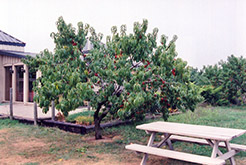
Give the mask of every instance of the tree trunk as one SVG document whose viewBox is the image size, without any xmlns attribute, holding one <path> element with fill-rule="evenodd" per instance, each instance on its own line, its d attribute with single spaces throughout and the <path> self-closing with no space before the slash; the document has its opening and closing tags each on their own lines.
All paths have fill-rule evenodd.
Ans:
<svg viewBox="0 0 246 165">
<path fill-rule="evenodd" d="M 98 139 L 102 139 L 102 134 L 100 125 L 101 119 L 99 115 L 99 112 L 103 104 L 104 103 L 99 103 L 97 108 L 95 112 L 94 113 L 94 117 L 95 131 L 95 139 L 97 140 Z"/>
<path fill-rule="evenodd" d="M 102 139 L 102 133 L 100 125 L 100 121 L 101 122 L 98 116 L 96 117 L 94 116 L 95 131 L 95 138 L 96 140 L 101 139 Z"/>
<path fill-rule="evenodd" d="M 102 131 L 100 125 L 101 122 L 103 118 L 107 115 L 108 111 L 104 111 L 100 116 L 99 113 L 99 112 L 102 106 L 106 101 L 99 103 L 97 108 L 95 112 L 94 111 L 94 116 L 95 132 L 95 137 L 96 141 L 98 139 L 102 139 Z"/>
</svg>

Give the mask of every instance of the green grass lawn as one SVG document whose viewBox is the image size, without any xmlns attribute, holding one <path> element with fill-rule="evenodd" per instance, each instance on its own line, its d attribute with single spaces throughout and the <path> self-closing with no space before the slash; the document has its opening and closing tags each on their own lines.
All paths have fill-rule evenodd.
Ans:
<svg viewBox="0 0 246 165">
<path fill-rule="evenodd" d="M 56 128 L 47 128 L 21 124 L 16 121 L 7 120 L 0 120 L 0 152 L 2 148 L 7 155 L 14 158 L 16 155 L 24 157 L 27 161 L 23 163 L 50 164 L 66 164 L 66 161 L 72 162 L 80 164 L 80 160 L 86 160 L 88 164 L 100 163 L 101 162 L 113 164 L 139 164 L 141 157 L 135 153 L 124 149 L 125 145 L 130 143 L 147 144 L 149 136 L 144 131 L 135 129 L 135 126 L 143 123 L 155 121 L 160 119 L 144 121 L 130 125 L 126 125 L 103 130 L 103 135 L 107 138 L 100 142 L 93 139 L 94 132 L 84 135 L 74 134 L 62 131 Z M 199 108 L 194 112 L 189 112 L 169 117 L 168 121 L 173 122 L 186 123 L 204 125 L 242 129 L 246 129 L 246 106 L 242 107 L 217 107 Z M 174 145 L 175 150 L 179 150 L 187 152 L 209 156 L 211 153 L 211 148 L 207 146 L 200 146 L 195 144 L 181 143 L 176 142 Z M 22 143 L 26 141 L 36 141 L 43 145 L 41 148 L 15 149 L 10 147 L 18 143 Z M 148 162 L 152 164 L 186 164 L 183 162 L 171 160 L 167 160 L 150 156 L 150 160 Z M 236 157 L 237 164 L 246 164 L 246 152 L 240 152 Z M 246 145 L 246 134 L 232 141 L 235 143 Z M 1 153 L 0 156 L 0 164 L 5 162 L 1 158 Z M 1 130 L 6 132 L 2 134 Z M 161 134 L 157 137 L 160 138 Z"/>
</svg>

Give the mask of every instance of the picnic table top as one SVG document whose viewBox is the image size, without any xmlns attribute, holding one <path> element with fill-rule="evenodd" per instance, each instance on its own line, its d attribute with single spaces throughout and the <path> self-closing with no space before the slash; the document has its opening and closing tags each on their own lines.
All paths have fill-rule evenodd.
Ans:
<svg viewBox="0 0 246 165">
<path fill-rule="evenodd" d="M 168 133 L 168 134 L 186 136 L 199 138 L 206 139 L 222 141 L 229 141 L 233 139 L 246 133 L 246 130 L 238 129 L 227 128 L 217 127 L 208 126 L 196 125 L 178 123 L 170 122 L 165 122 L 157 121 L 159 122 L 154 122 L 146 124 L 139 125 L 135 128 L 145 130 L 149 132 L 153 132 Z"/>
</svg>

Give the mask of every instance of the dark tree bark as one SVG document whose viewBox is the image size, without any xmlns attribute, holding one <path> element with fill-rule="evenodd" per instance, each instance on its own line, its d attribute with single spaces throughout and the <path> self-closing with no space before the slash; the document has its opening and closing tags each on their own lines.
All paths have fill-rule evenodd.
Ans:
<svg viewBox="0 0 246 165">
<path fill-rule="evenodd" d="M 103 102 L 98 104 L 98 106 L 94 114 L 94 118 L 95 130 L 95 137 L 96 141 L 98 139 L 102 139 L 102 130 L 100 125 L 103 118 L 107 115 L 108 111 L 109 110 L 104 111 L 100 116 L 99 113 L 102 106 L 103 105 L 107 102 L 105 101 Z"/>
<path fill-rule="evenodd" d="M 102 131 L 100 126 L 100 122 L 102 121 L 100 121 L 98 116 L 96 117 L 94 116 L 95 131 L 95 139 L 97 140 L 98 139 L 102 139 L 102 132 L 100 131 Z"/>
</svg>

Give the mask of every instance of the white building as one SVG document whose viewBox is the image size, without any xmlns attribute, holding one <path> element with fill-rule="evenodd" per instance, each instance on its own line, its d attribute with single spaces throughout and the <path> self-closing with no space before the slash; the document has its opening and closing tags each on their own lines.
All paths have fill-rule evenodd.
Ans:
<svg viewBox="0 0 246 165">
<path fill-rule="evenodd" d="M 35 57 L 37 54 L 26 52 L 24 52 L 25 43 L 4 32 L 0 30 L 0 102 L 6 102 L 10 100 L 10 88 L 14 89 L 13 90 L 13 102 L 24 102 L 24 104 L 29 102 L 33 102 L 34 91 L 32 90 L 33 86 L 33 81 L 35 81 L 37 76 L 40 76 L 40 72 L 34 73 L 30 73 L 28 66 L 22 63 L 21 59 L 26 57 L 28 55 Z M 88 39 L 85 46 L 83 49 L 83 53 L 87 54 L 93 46 Z"/>
<path fill-rule="evenodd" d="M 0 30 L 0 102 L 10 101 L 10 88 L 13 88 L 13 101 L 16 102 L 22 102 L 26 103 L 28 102 L 32 102 L 33 100 L 32 82 L 36 79 L 36 73 L 29 73 L 28 68 L 26 65 L 21 62 L 21 59 L 26 57 L 24 56 L 28 55 L 35 56 L 35 54 L 33 53 L 24 52 L 25 43 L 4 32 Z"/>
</svg>

